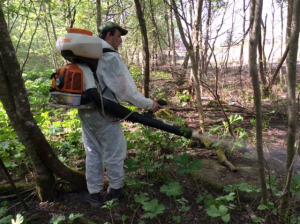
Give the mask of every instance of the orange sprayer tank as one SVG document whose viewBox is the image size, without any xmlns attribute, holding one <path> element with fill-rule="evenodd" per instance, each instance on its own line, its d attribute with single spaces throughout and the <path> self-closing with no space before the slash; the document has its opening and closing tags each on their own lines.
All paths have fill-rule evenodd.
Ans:
<svg viewBox="0 0 300 224">
<path fill-rule="evenodd" d="M 54 90 L 59 91 L 73 93 L 82 93 L 83 91 L 83 71 L 75 64 L 69 64 L 71 65 L 66 65 L 56 70 L 56 72 L 55 76 L 52 80 L 52 84 L 51 86 Z"/>
</svg>

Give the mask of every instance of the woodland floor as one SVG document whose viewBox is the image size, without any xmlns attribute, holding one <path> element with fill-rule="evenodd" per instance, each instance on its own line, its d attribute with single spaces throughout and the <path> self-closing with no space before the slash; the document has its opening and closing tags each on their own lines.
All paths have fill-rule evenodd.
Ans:
<svg viewBox="0 0 300 224">
<path fill-rule="evenodd" d="M 151 220 L 143 218 L 144 211 L 139 208 L 134 216 L 134 211 L 130 206 L 132 199 L 128 192 L 123 192 L 122 198 L 120 204 L 112 209 L 113 222 L 108 210 L 102 209 L 93 209 L 87 204 L 81 202 L 77 192 L 69 192 L 56 190 L 56 200 L 52 202 L 39 203 L 33 193 L 26 200 L 31 210 L 23 214 L 27 217 L 34 214 L 40 214 L 35 223 L 48 223 L 52 217 L 60 215 L 68 216 L 72 213 L 74 214 L 83 213 L 84 217 L 98 224 L 107 222 L 117 224 L 122 223 L 122 216 L 125 215 L 129 218 L 124 223 L 138 223 L 143 220 L 146 223 L 175 223 L 172 219 L 172 214 L 167 212 L 158 216 L 160 222 L 155 218 Z M 265 127 L 263 135 L 265 156 L 270 172 L 282 181 L 284 177 L 285 169 L 287 120 L 286 92 L 275 86 L 273 87 L 279 91 L 271 99 L 263 100 L 263 112 L 265 120 Z M 236 104 L 231 109 L 226 111 L 227 115 L 234 114 L 240 114 L 244 119 L 241 126 L 249 134 L 251 139 L 254 128 L 249 119 L 255 118 L 253 106 L 248 104 L 248 98 L 253 96 L 252 89 L 251 79 L 247 73 L 242 75 L 243 86 L 240 85 L 240 76 L 237 76 L 233 68 L 225 77 L 220 77 L 220 84 L 225 80 L 222 90 L 219 94 L 224 101 L 228 103 L 233 102 Z M 195 199 L 198 193 L 195 184 L 188 175 L 179 175 L 174 172 L 170 174 L 184 187 L 184 196 L 189 202 L 190 210 L 182 216 L 183 223 L 195 224 L 202 223 L 214 223 L 213 220 L 208 216 L 203 206 L 196 203 Z M 189 126 L 195 130 L 199 129 L 198 115 L 194 106 L 194 102 L 190 102 L 187 107 L 182 107 L 176 99 L 176 92 L 178 88 L 171 80 L 151 80 L 151 85 L 156 88 L 162 88 L 168 98 L 169 103 L 168 108 L 173 109 L 176 115 L 180 116 L 189 123 Z M 231 219 L 230 223 L 236 224 L 245 223 L 253 223 L 251 217 L 254 214 L 259 215 L 257 211 L 258 200 L 252 200 L 254 201 L 242 202 L 241 208 L 237 207 L 230 211 Z M 205 114 L 205 119 L 207 131 L 214 125 L 221 125 L 225 117 L 220 110 L 216 108 L 209 108 L 206 106 L 209 100 L 213 99 L 207 90 L 203 88 L 203 103 Z M 247 149 L 254 157 L 250 159 L 243 158 L 243 152 L 236 151 L 227 157 L 233 164 L 238 163 L 243 163 L 253 166 L 257 166 L 257 162 L 255 154 L 256 150 L 252 143 L 249 141 Z M 209 158 L 213 160 L 217 160 L 217 156 L 211 151 L 194 144 L 190 150 L 194 151 L 193 156 L 198 159 Z M 168 208 L 170 205 L 170 199 L 164 194 L 160 193 L 160 184 L 154 184 L 152 189 L 155 193 L 157 199 Z M 22 209 L 21 205 L 18 205 L 10 209 L 10 213 L 15 215 Z M 295 172 L 299 172 L 300 163 L 298 158 L 294 168 Z M 209 190 L 216 197 L 218 196 L 215 192 L 200 186 L 201 191 Z M 299 200 L 294 207 L 299 211 L 300 207 Z M 10 206 L 14 205 L 17 201 L 10 201 Z M 234 175 L 239 178 L 239 171 Z M 183 214 L 175 211 L 176 215 Z M 141 181 L 146 177 L 141 176 Z M 135 219 L 131 222 L 133 215 Z M 214 118 L 222 118 L 217 120 Z M 215 223 L 222 223 L 217 221 Z"/>
</svg>

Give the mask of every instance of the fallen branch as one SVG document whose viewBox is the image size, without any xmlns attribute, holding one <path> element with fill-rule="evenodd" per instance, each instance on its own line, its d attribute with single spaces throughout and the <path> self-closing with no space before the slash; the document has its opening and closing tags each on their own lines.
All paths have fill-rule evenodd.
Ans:
<svg viewBox="0 0 300 224">
<path fill-rule="evenodd" d="M 201 137 L 199 136 L 198 135 L 197 139 L 200 140 L 202 144 L 203 143 L 206 149 L 210 149 L 210 150 L 214 149 L 216 154 L 217 154 L 219 162 L 223 165 L 227 167 L 230 171 L 235 172 L 237 172 L 237 170 L 233 164 L 228 160 L 225 154 L 225 149 L 219 146 L 215 149 L 214 148 L 214 143 L 210 140 L 202 135 Z"/>
</svg>

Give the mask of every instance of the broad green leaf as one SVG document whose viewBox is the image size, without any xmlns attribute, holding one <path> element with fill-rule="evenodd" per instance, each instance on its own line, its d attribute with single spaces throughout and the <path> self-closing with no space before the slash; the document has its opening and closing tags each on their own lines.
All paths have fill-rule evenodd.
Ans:
<svg viewBox="0 0 300 224">
<path fill-rule="evenodd" d="M 176 172 L 179 174 L 181 174 L 188 173 L 188 169 L 185 167 L 179 167 Z"/>
<path fill-rule="evenodd" d="M 75 219 L 79 217 L 83 217 L 83 214 L 79 213 L 74 215 L 72 212 L 69 216 L 68 220 L 68 224 L 72 224 Z"/>
<path fill-rule="evenodd" d="M 125 168 L 124 166 L 124 170 L 127 172 L 132 173 L 130 172 L 135 172 L 137 171 L 139 167 L 137 165 L 136 161 L 132 159 L 128 159 L 130 160 L 125 160 L 124 163 L 126 166 Z"/>
<path fill-rule="evenodd" d="M 189 160 L 189 155 L 186 153 L 185 153 L 182 155 L 174 158 L 174 159 L 173 163 L 180 166 L 186 166 L 188 164 Z"/>
<path fill-rule="evenodd" d="M 50 221 L 49 223 L 52 224 L 58 224 L 63 223 L 61 222 L 65 220 L 65 216 L 56 216 L 58 217 L 53 217 Z"/>
<path fill-rule="evenodd" d="M 202 165 L 200 160 L 196 159 L 192 161 L 192 162 L 188 164 L 188 169 L 189 167 L 190 171 L 199 170 L 201 170 L 201 165 Z"/>
<path fill-rule="evenodd" d="M 0 220 L 0 224 L 10 224 L 12 219 L 13 219 L 13 216 L 11 215 L 7 215 L 9 216 L 4 217 L 1 219 Z"/>
<path fill-rule="evenodd" d="M 258 217 L 253 217 L 252 220 L 254 223 L 260 223 L 262 220 L 262 218 Z"/>
<path fill-rule="evenodd" d="M 221 217 L 222 216 L 223 216 L 228 212 L 228 208 L 224 205 L 220 205 L 219 209 Z"/>
<path fill-rule="evenodd" d="M 179 216 L 173 216 L 173 220 L 177 222 L 177 223 L 181 223 L 181 217 Z"/>
<path fill-rule="evenodd" d="M 199 194 L 197 198 L 196 197 L 196 202 L 199 204 L 200 203 L 204 200 L 204 196 L 200 194 Z"/>
<path fill-rule="evenodd" d="M 263 210 L 268 209 L 268 206 L 264 205 L 259 205 L 258 208 L 259 210 Z"/>
<path fill-rule="evenodd" d="M 257 187 L 254 186 L 247 183 L 242 183 L 238 185 L 238 189 L 241 191 L 249 193 L 255 192 L 257 191 Z"/>
<path fill-rule="evenodd" d="M 127 175 L 124 179 L 124 183 L 128 186 L 133 186 L 137 183 L 135 179 L 131 178 L 128 176 Z"/>
<path fill-rule="evenodd" d="M 218 132 L 222 127 L 223 129 L 223 126 L 217 125 L 219 126 L 214 125 L 213 128 L 210 129 L 208 133 L 210 134 L 214 134 Z"/>
<path fill-rule="evenodd" d="M 134 197 L 135 201 L 139 203 L 143 204 L 150 199 L 145 195 L 147 194 L 143 193 L 140 193 L 140 195 L 135 194 Z"/>
<path fill-rule="evenodd" d="M 224 202 L 233 201 L 235 198 L 235 193 L 232 192 L 227 195 L 216 198 L 216 201 L 226 201 Z"/>
<path fill-rule="evenodd" d="M 6 214 L 7 210 L 5 207 L 1 207 L 0 210 L 0 219 L 2 217 Z"/>
<path fill-rule="evenodd" d="M 190 207 L 183 206 L 181 209 L 181 212 L 185 213 L 186 212 L 190 210 L 192 208 Z"/>
<path fill-rule="evenodd" d="M 24 218 L 21 214 L 17 214 L 15 221 L 13 218 L 11 221 L 12 224 L 22 224 L 24 220 Z"/>
<path fill-rule="evenodd" d="M 147 211 L 157 214 L 162 214 L 164 212 L 165 208 L 165 206 L 161 204 L 158 204 L 158 200 L 156 199 L 151 200 L 153 201 L 148 202 L 144 202 L 143 204 L 143 208 L 146 212 Z"/>
<path fill-rule="evenodd" d="M 222 220 L 226 223 L 230 221 L 230 214 L 226 214 L 226 215 L 221 217 Z"/>
<path fill-rule="evenodd" d="M 160 188 L 160 192 L 162 193 L 166 193 L 166 195 L 170 197 L 171 196 L 175 196 L 173 197 L 181 195 L 183 193 L 182 188 L 182 186 L 177 182 L 170 182 L 169 185 L 164 185 Z"/>
<path fill-rule="evenodd" d="M 149 218 L 152 219 L 156 217 L 157 216 L 153 213 L 148 212 L 148 214 L 147 212 L 144 216 L 145 218 Z"/>
<path fill-rule="evenodd" d="M 220 212 L 216 207 L 215 205 L 211 205 L 210 207 L 206 209 L 207 213 L 210 217 L 215 218 L 220 216 Z"/>
</svg>

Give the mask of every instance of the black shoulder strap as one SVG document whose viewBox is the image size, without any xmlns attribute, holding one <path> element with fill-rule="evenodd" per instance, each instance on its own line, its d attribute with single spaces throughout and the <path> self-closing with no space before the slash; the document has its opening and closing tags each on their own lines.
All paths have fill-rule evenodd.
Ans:
<svg viewBox="0 0 300 224">
<path fill-rule="evenodd" d="M 88 63 L 88 65 L 91 69 L 93 72 L 93 74 L 95 79 L 99 84 L 99 81 L 96 75 L 97 64 L 95 67 L 96 68 L 92 68 Z M 118 52 L 109 48 L 103 48 L 103 53 L 112 52 L 113 52 L 117 53 Z"/>
<path fill-rule="evenodd" d="M 116 53 L 118 52 L 109 48 L 103 48 L 103 53 L 112 52 Z"/>
</svg>

